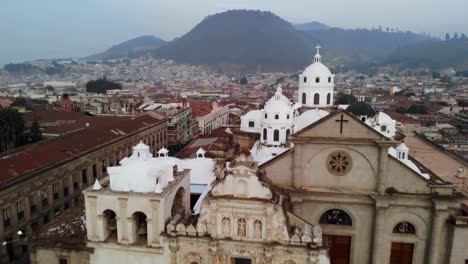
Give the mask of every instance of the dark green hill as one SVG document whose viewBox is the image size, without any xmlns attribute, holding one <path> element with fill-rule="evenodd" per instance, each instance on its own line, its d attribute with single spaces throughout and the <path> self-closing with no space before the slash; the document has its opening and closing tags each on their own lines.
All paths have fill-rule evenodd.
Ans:
<svg viewBox="0 0 468 264">
<path fill-rule="evenodd" d="M 348 64 L 373 62 L 385 57 L 400 47 L 426 41 L 430 39 L 429 37 L 421 34 L 417 34 L 410 32 L 390 32 L 379 30 L 357 29 L 327 28 L 326 29 L 308 30 L 304 32 L 312 39 L 319 39 L 323 46 L 336 58 L 342 58 L 336 63 L 344 63 Z"/>
<path fill-rule="evenodd" d="M 383 64 L 398 64 L 404 67 L 414 68 L 415 67 L 427 67 L 435 69 L 439 68 L 452 67 L 462 68 L 464 69 L 468 68 L 468 39 L 459 39 L 457 40 L 450 40 L 446 41 L 436 40 L 406 46 L 399 48 L 390 54 L 383 62 Z"/>
<path fill-rule="evenodd" d="M 255 70 L 260 68 L 264 71 L 294 71 L 302 68 L 312 62 L 313 52 L 313 47 L 317 42 L 307 38 L 303 33 L 298 31 L 288 22 L 270 12 L 239 10 L 233 10 L 206 17 L 203 21 L 193 28 L 190 32 L 155 51 L 156 56 L 169 59 L 196 64 L 206 64 L 216 66 L 231 65 L 238 66 L 243 69 Z"/>
<path fill-rule="evenodd" d="M 134 57 L 142 55 L 155 50 L 166 44 L 167 42 L 161 39 L 154 36 L 142 36 L 124 42 L 114 46 L 107 50 L 101 53 L 95 54 L 88 57 L 88 59 L 103 59 L 101 60 L 113 59 L 123 57 Z"/>
</svg>

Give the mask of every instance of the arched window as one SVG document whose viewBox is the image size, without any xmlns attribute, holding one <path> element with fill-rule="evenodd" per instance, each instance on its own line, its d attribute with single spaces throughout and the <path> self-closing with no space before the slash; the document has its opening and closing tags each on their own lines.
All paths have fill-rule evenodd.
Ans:
<svg viewBox="0 0 468 264">
<path fill-rule="evenodd" d="M 302 93 L 302 104 L 306 104 L 306 93 Z"/>
<path fill-rule="evenodd" d="M 180 187 L 175 196 L 174 199 L 171 211 L 172 218 L 173 218 L 177 215 L 179 215 L 182 217 L 186 216 L 185 215 L 185 206 L 184 202 L 185 190 L 183 187 Z"/>
<path fill-rule="evenodd" d="M 287 113 L 287 119 L 291 118 L 290 117 L 289 113 L 288 115 Z"/>
<path fill-rule="evenodd" d="M 361 121 L 365 122 L 366 121 L 366 117 L 362 117 L 361 120 Z"/>
<path fill-rule="evenodd" d="M 275 119 L 279 119 L 279 114 L 275 114 Z"/>
<path fill-rule="evenodd" d="M 118 239 L 117 232 L 117 220 L 115 212 L 111 210 L 105 210 L 103 213 L 103 220 L 104 240 L 106 241 L 117 242 L 117 237 Z"/>
<path fill-rule="evenodd" d="M 286 132 L 286 140 L 290 134 L 290 129 L 287 129 Z"/>
<path fill-rule="evenodd" d="M 144 213 L 140 212 L 135 212 L 132 216 L 132 223 L 134 228 L 133 229 L 135 233 L 135 244 L 144 245 L 148 244 L 147 243 L 147 217 Z"/>
<path fill-rule="evenodd" d="M 255 122 L 253 121 L 249 121 L 248 126 L 250 127 L 254 127 L 255 126 Z"/>
<path fill-rule="evenodd" d="M 280 130 L 276 129 L 274 131 L 274 139 L 273 140 L 275 141 L 279 141 L 279 131 Z"/>
<path fill-rule="evenodd" d="M 345 212 L 343 210 L 337 209 L 331 209 L 327 211 L 320 217 L 320 224 L 326 224 L 343 225 L 347 225 L 351 226 L 352 224 L 352 220 L 350 216 Z"/>
<path fill-rule="evenodd" d="M 393 233 L 406 234 L 416 234 L 415 226 L 408 222 L 399 222 L 393 229 Z"/>
<path fill-rule="evenodd" d="M 266 142 L 267 138 L 267 130 L 265 127 L 263 130 L 263 140 L 265 140 Z"/>
<path fill-rule="evenodd" d="M 318 77 L 317 76 L 315 80 L 317 84 L 318 83 L 320 82 L 320 78 Z"/>
<path fill-rule="evenodd" d="M 326 104 L 329 105 L 331 101 L 331 95 L 329 92 L 327 95 Z"/>
<path fill-rule="evenodd" d="M 303 80 L 305 84 L 307 81 L 307 77 L 304 77 Z"/>
<path fill-rule="evenodd" d="M 318 93 L 317 92 L 314 96 L 314 105 L 318 105 L 320 102 L 320 97 Z"/>
<path fill-rule="evenodd" d="M 332 78 L 330 77 L 328 77 L 328 82 L 331 83 Z"/>
<path fill-rule="evenodd" d="M 265 119 L 269 118 L 268 117 L 267 113 L 266 115 L 265 113 Z"/>
</svg>

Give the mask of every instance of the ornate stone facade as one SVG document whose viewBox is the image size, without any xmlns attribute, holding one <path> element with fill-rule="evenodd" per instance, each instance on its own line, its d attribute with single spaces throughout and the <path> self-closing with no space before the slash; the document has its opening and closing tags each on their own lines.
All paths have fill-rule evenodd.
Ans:
<svg viewBox="0 0 468 264">
<path fill-rule="evenodd" d="M 203 201 L 199 215 L 172 218 L 167 226 L 166 230 L 170 245 L 175 245 L 172 254 L 172 263 L 202 263 L 221 264 L 236 263 L 237 258 L 254 264 L 281 263 L 328 263 L 327 250 L 322 241 L 321 229 L 318 225 L 313 226 L 303 221 L 284 209 L 286 197 L 278 193 L 273 192 L 269 185 L 259 178 L 260 174 L 256 163 L 247 155 L 241 154 L 229 166 L 213 185 L 212 191 Z"/>
</svg>

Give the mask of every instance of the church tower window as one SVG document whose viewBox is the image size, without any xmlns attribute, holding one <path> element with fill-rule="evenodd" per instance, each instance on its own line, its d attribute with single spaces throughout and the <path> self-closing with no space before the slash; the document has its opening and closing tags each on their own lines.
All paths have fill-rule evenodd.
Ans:
<svg viewBox="0 0 468 264">
<path fill-rule="evenodd" d="M 265 119 L 269 118 L 268 117 L 267 113 L 266 115 L 265 113 Z"/>
<path fill-rule="evenodd" d="M 287 119 L 291 118 L 290 117 L 289 113 L 288 115 L 287 113 Z"/>
<path fill-rule="evenodd" d="M 319 100 L 320 96 L 317 92 L 314 96 L 314 105 L 318 105 L 320 102 L 320 98 Z"/>
<path fill-rule="evenodd" d="M 286 140 L 290 134 L 290 130 L 288 128 L 286 131 Z"/>
<path fill-rule="evenodd" d="M 267 130 L 268 129 L 264 128 L 263 133 L 263 140 L 267 140 Z"/>
<path fill-rule="evenodd" d="M 329 77 L 328 78 L 328 82 L 331 83 L 331 79 L 333 78 Z"/>
<path fill-rule="evenodd" d="M 305 84 L 307 81 L 307 77 L 304 77 L 303 80 Z"/>
<path fill-rule="evenodd" d="M 319 223 L 322 224 L 345 225 L 352 226 L 352 220 L 350 216 L 344 211 L 339 209 L 330 209 L 323 214 L 321 215 Z"/>
<path fill-rule="evenodd" d="M 408 222 L 399 222 L 393 229 L 393 233 L 406 234 L 416 234 L 415 226 Z"/>
<path fill-rule="evenodd" d="M 279 114 L 276 114 L 275 117 L 275 119 L 279 119 Z"/>
<path fill-rule="evenodd" d="M 302 104 L 306 104 L 306 93 L 302 93 Z"/>
<path fill-rule="evenodd" d="M 317 76 L 315 80 L 317 84 L 318 83 L 320 82 L 320 78 L 318 77 Z"/>
<path fill-rule="evenodd" d="M 331 95 L 329 92 L 327 95 L 326 103 L 328 106 L 331 102 Z"/>
<path fill-rule="evenodd" d="M 274 131 L 274 139 L 273 140 L 275 141 L 279 141 L 279 131 L 280 130 L 276 129 Z"/>
<path fill-rule="evenodd" d="M 255 122 L 253 121 L 249 121 L 248 125 L 249 123 L 249 127 L 254 127 L 255 126 Z"/>
</svg>

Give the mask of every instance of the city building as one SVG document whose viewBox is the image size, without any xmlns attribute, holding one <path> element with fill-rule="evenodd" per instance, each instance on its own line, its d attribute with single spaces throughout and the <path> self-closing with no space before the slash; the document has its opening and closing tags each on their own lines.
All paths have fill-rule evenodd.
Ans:
<svg viewBox="0 0 468 264">
<path fill-rule="evenodd" d="M 82 203 L 82 191 L 95 181 L 106 175 L 106 167 L 116 165 L 118 161 L 130 154 L 131 146 L 140 141 L 145 142 L 155 149 L 167 146 L 167 125 L 166 120 L 157 118 L 147 114 L 136 117 L 123 117 L 113 122 L 105 122 L 101 125 L 97 124 L 66 135 L 47 140 L 12 151 L 3 154 L 0 160 L 0 206 L 2 213 L 0 220 L 0 240 L 7 243 L 0 248 L 1 263 L 5 263 L 24 260 L 27 256 L 27 238 L 43 225 L 49 223 L 57 216 L 68 210 Z M 20 236 L 17 231 L 22 231 Z"/>
</svg>

